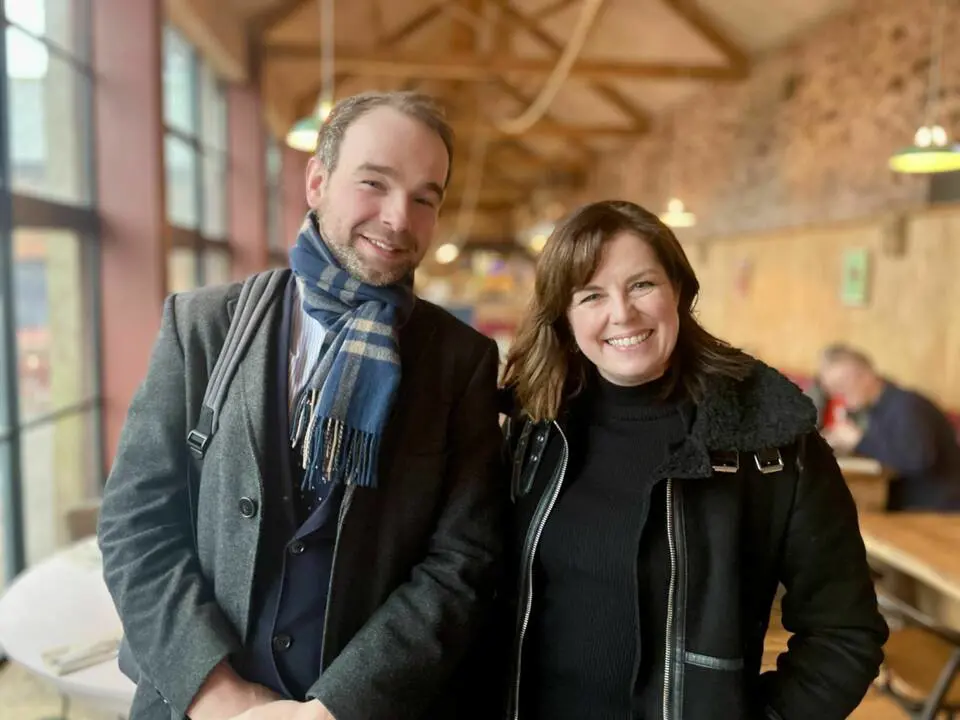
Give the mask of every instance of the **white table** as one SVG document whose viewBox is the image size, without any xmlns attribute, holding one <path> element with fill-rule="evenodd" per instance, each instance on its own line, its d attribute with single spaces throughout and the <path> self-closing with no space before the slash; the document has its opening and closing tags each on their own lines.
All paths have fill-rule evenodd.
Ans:
<svg viewBox="0 0 960 720">
<path fill-rule="evenodd" d="M 110 596 L 102 579 L 102 563 L 95 539 L 91 537 L 65 549 L 19 575 L 0 598 L 0 643 L 9 658 L 52 683 L 62 694 L 85 702 L 105 712 L 126 717 L 135 691 L 135 685 L 121 673 L 114 658 L 68 674 L 58 675 L 43 661 L 42 653 L 60 645 L 81 645 L 94 642 L 121 631 L 121 625 Z"/>
</svg>

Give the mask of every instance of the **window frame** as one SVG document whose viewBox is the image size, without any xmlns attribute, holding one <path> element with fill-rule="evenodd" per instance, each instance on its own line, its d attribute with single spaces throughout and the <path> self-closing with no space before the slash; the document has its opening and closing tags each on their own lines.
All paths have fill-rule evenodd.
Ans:
<svg viewBox="0 0 960 720">
<path fill-rule="evenodd" d="M 194 156 L 193 168 L 194 202 L 197 212 L 196 228 L 183 227 L 170 220 L 169 203 L 165 209 L 166 218 L 169 229 L 168 253 L 175 248 L 187 248 L 193 250 L 195 273 L 194 282 L 197 287 L 207 284 L 206 255 L 210 252 L 227 255 L 232 266 L 234 259 L 233 247 L 230 241 L 230 196 L 227 186 L 230 174 L 229 135 L 229 114 L 226 84 L 216 73 L 194 45 L 170 22 L 164 24 L 163 62 L 166 62 L 168 36 L 191 48 L 189 92 L 191 96 L 193 132 L 188 132 L 169 124 L 165 111 L 163 119 L 164 138 L 175 138 L 189 146 Z M 213 236 L 205 231 L 209 201 L 206 184 L 206 160 L 214 158 L 220 161 L 221 180 L 223 196 L 221 224 L 223 228 L 223 235 Z M 221 113 L 222 146 L 218 147 L 205 136 L 208 127 L 207 104 L 210 98 L 206 97 L 203 72 L 210 73 Z M 164 169 L 166 177 L 168 159 L 165 152 Z"/>
<path fill-rule="evenodd" d="M 93 108 L 96 77 L 92 63 L 91 7 L 89 0 L 74 0 L 74 51 L 9 20 L 4 5 L 0 2 L 0 500 L 0 524 L 3 528 L 4 562 L 0 577 L 0 588 L 26 566 L 26 519 L 23 504 L 21 437 L 27 432 L 82 414 L 91 413 L 95 445 L 94 460 L 100 486 L 105 482 L 105 451 L 102 440 L 102 358 L 101 283 L 100 272 L 101 236 L 95 156 L 96 127 Z M 82 286 L 91 292 L 84 300 L 91 314 L 90 360 L 93 371 L 91 391 L 87 397 L 24 422 L 19 405 L 18 349 L 16 318 L 14 231 L 21 228 L 61 230 L 74 235 L 84 256 Z M 13 27 L 45 46 L 50 55 L 65 61 L 83 80 L 78 102 L 77 116 L 81 134 L 79 141 L 87 150 L 78 169 L 88 196 L 81 205 L 49 199 L 14 191 L 10 153 L 9 92 L 7 57 L 7 30 Z"/>
</svg>

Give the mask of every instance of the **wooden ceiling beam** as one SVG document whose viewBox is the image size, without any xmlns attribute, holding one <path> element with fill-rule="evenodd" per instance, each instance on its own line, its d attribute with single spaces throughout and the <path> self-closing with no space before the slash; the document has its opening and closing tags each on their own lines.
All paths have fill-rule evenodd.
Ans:
<svg viewBox="0 0 960 720">
<path fill-rule="evenodd" d="M 567 138 L 613 137 L 634 138 L 643 135 L 644 131 L 632 126 L 619 126 L 610 124 L 590 125 L 578 125 L 566 124 L 544 119 L 525 132 L 522 137 L 527 138 L 538 137 Z M 493 124 L 489 123 L 478 124 L 465 119 L 452 118 L 450 123 L 454 125 L 458 137 L 469 137 L 477 133 L 495 136 L 501 136 L 506 135 Z"/>
<path fill-rule="evenodd" d="M 555 59 L 560 57 L 563 51 L 563 46 L 541 27 L 539 23 L 518 11 L 510 4 L 509 0 L 491 0 L 503 11 L 504 15 L 520 26 L 524 30 L 544 46 L 552 51 Z M 617 108 L 625 115 L 641 130 L 648 130 L 652 124 L 651 116 L 644 110 L 638 107 L 619 91 L 612 87 L 598 82 L 594 82 L 589 86 L 606 101 Z"/>
<path fill-rule="evenodd" d="M 312 0 L 284 0 L 274 5 L 269 7 L 248 19 L 246 26 L 253 36 L 258 39 L 262 37 L 291 17 L 301 8 L 309 4 Z"/>
<path fill-rule="evenodd" d="M 521 91 L 503 78 L 495 78 L 494 85 L 524 107 L 529 107 L 534 100 L 528 97 Z M 572 137 L 571 142 L 581 154 L 583 162 L 591 162 L 596 154 L 590 146 L 579 137 Z M 520 138 L 516 138 L 516 143 L 519 149 L 528 153 L 538 154 L 526 145 L 522 143 Z M 548 111 L 542 116 L 539 126 L 545 121 L 550 122 L 557 122 L 553 115 Z"/>
<path fill-rule="evenodd" d="M 534 21 L 541 21 L 561 12 L 571 6 L 579 2 L 579 0 L 554 0 L 556 1 L 536 11 L 531 17 Z"/>
<path fill-rule="evenodd" d="M 708 17 L 694 0 L 664 0 L 667 5 L 724 55 L 732 69 L 740 73 L 742 77 L 746 77 L 750 64 L 749 57 L 742 48 L 718 28 L 714 20 Z"/>
<path fill-rule="evenodd" d="M 584 164 L 568 159 L 552 158 L 536 153 L 525 155 L 518 153 L 511 153 L 509 157 L 509 164 L 519 172 L 539 172 L 549 169 L 561 173 L 578 173 L 584 170 Z M 466 162 L 467 148 L 460 144 L 455 150 L 455 162 L 460 165 Z M 491 150 L 490 153 L 494 155 L 503 155 L 504 151 Z"/>
<path fill-rule="evenodd" d="M 486 58 L 473 54 L 449 54 L 441 56 L 378 51 L 372 52 L 359 52 L 347 49 L 338 49 L 335 54 L 337 66 L 342 71 L 355 75 L 431 78 L 464 81 L 488 81 L 509 74 L 547 76 L 554 70 L 555 62 L 505 55 Z M 598 61 L 579 60 L 572 67 L 568 76 L 592 81 L 626 79 L 670 79 L 685 78 L 721 81 L 742 79 L 742 75 L 737 69 L 725 66 L 689 63 Z M 319 49 L 309 45 L 273 43 L 264 47 L 263 56 L 265 61 L 312 60 L 319 57 Z M 630 113 L 638 112 L 634 107 Z"/>
<path fill-rule="evenodd" d="M 454 0 L 442 0 L 418 13 L 392 33 L 381 39 L 378 44 L 385 51 L 394 49 L 408 39 L 442 15 L 445 7 Z M 312 108 L 323 89 L 322 83 L 317 83 L 295 100 L 295 106 L 300 114 L 304 114 L 310 110 L 304 111 L 304 107 Z M 339 56 L 335 51 L 335 65 L 341 70 Z M 319 57 L 319 46 L 314 51 L 314 57 Z M 345 77 L 356 73 L 345 73 Z M 266 48 L 261 53 L 266 54 Z"/>
<path fill-rule="evenodd" d="M 511 213 L 517 208 L 517 201 L 506 199 L 480 199 L 475 206 L 475 211 L 490 214 L 496 214 L 501 213 L 506 214 Z M 444 203 L 440 213 L 458 212 L 462 206 L 459 198 L 452 198 Z"/>
</svg>

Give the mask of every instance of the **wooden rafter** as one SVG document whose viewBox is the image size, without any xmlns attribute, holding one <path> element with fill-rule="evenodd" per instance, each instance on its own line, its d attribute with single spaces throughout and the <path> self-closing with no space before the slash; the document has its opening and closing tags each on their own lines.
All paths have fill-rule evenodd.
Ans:
<svg viewBox="0 0 960 720">
<path fill-rule="evenodd" d="M 541 156 L 527 156 L 516 153 L 509 153 L 510 162 L 492 162 L 487 165 L 488 177 L 506 179 L 505 170 L 515 171 L 519 176 L 538 175 L 548 169 L 567 173 L 578 172 L 582 170 L 581 165 L 565 161 L 552 160 Z M 459 143 L 454 149 L 455 163 L 462 169 L 467 161 L 468 155 L 468 146 Z M 503 159 L 507 154 L 506 150 L 494 146 L 489 149 L 489 157 Z M 509 184 L 519 189 L 527 189 L 528 183 L 517 178 L 509 178 Z M 462 180 L 461 173 L 457 172 L 454 177 L 454 184 L 458 186 Z"/>
<path fill-rule="evenodd" d="M 509 152 L 511 156 L 511 165 L 519 170 L 539 170 L 549 167 L 565 173 L 583 171 L 585 163 L 579 159 L 550 157 L 522 142 L 522 138 L 511 136 L 501 136 L 491 141 L 494 147 L 501 148 L 504 153 Z"/>
<path fill-rule="evenodd" d="M 516 209 L 516 202 L 511 200 L 494 200 L 482 200 L 477 203 L 475 208 L 477 212 L 492 213 L 509 213 Z M 443 203 L 442 210 L 445 213 L 454 212 L 460 210 L 460 205 L 458 199 Z"/>
<path fill-rule="evenodd" d="M 544 76 L 550 74 L 556 64 L 548 60 L 535 60 L 514 55 L 502 55 L 486 58 L 469 53 L 435 55 L 338 49 L 336 53 L 337 67 L 352 75 L 379 75 L 404 78 L 411 77 L 466 81 L 488 81 L 499 77 L 506 73 Z M 697 80 L 739 80 L 743 75 L 732 68 L 719 65 L 690 64 L 661 62 L 632 62 L 579 60 L 570 68 L 570 77 L 591 80 L 636 80 L 689 78 Z M 273 43 L 264 47 L 264 57 L 268 60 L 312 60 L 320 56 L 319 49 L 309 45 L 297 44 Z"/>
<path fill-rule="evenodd" d="M 392 33 L 384 37 L 379 44 L 383 50 L 388 51 L 395 48 L 443 14 L 444 7 L 453 0 L 440 0 L 417 14 Z M 319 94 L 323 89 L 322 83 L 317 83 L 299 97 L 296 101 L 295 106 L 300 113 L 309 112 L 302 109 L 305 107 L 312 108 Z M 339 69 L 344 70 L 340 65 L 340 57 L 335 52 L 335 61 Z M 314 49 L 315 56 L 319 54 L 319 46 Z"/>
<path fill-rule="evenodd" d="M 488 81 L 508 73 L 547 76 L 554 68 L 555 62 L 505 55 L 483 58 L 471 53 L 436 55 L 338 49 L 335 54 L 337 65 L 340 69 L 353 75 L 432 78 L 462 81 Z M 743 75 L 733 68 L 715 65 L 660 62 L 580 61 L 572 65 L 569 77 L 596 81 L 626 79 L 667 79 L 684 78 L 714 80 L 739 80 Z M 313 59 L 319 57 L 319 49 L 309 45 L 272 43 L 264 48 L 264 58 L 271 61 Z"/>
<path fill-rule="evenodd" d="M 306 6 L 311 0 L 285 0 L 267 8 L 249 19 L 246 24 L 249 31 L 256 37 L 261 38 L 273 29 L 289 18 L 302 7 Z"/>
<path fill-rule="evenodd" d="M 549 5 L 538 10 L 531 16 L 534 20 L 539 21 L 544 20 L 564 10 L 580 1 L 578 0 L 556 0 Z"/>
<path fill-rule="evenodd" d="M 555 56 L 559 57 L 563 49 L 561 45 L 535 21 L 515 9 L 508 0 L 491 0 L 501 9 L 505 16 L 517 24 L 545 47 L 551 50 Z M 648 130 L 651 124 L 651 118 L 647 112 L 639 108 L 619 91 L 603 83 L 594 82 L 589 86 L 608 102 L 616 107 L 624 114 L 641 130 Z"/>
<path fill-rule="evenodd" d="M 730 67 L 740 73 L 742 78 L 746 76 L 750 63 L 749 59 L 745 51 L 719 29 L 713 20 L 707 16 L 694 0 L 663 0 L 671 8 L 724 55 L 728 62 Z"/>
<path fill-rule="evenodd" d="M 635 138 L 645 132 L 633 126 L 619 126 L 606 124 L 596 125 L 572 125 L 544 119 L 522 134 L 524 138 L 541 137 L 562 138 L 566 139 L 577 138 L 586 138 L 599 136 L 615 138 Z M 453 117 L 450 122 L 460 127 L 459 134 L 463 136 L 469 136 L 476 132 L 495 136 L 504 134 L 495 125 L 488 123 L 470 125 L 470 119 Z"/>
<path fill-rule="evenodd" d="M 528 158 L 532 158 L 543 162 L 547 161 L 535 150 L 522 142 L 518 138 L 510 136 L 512 137 L 501 139 L 504 146 L 518 152 Z"/>
<path fill-rule="evenodd" d="M 525 94 L 503 78 L 496 78 L 494 84 L 499 89 L 521 105 L 526 108 L 532 103 L 533 99 L 525 95 Z M 581 154 L 585 155 L 587 160 L 590 160 L 595 153 L 591 147 L 580 138 L 575 136 L 570 139 L 573 144 Z M 556 122 L 555 118 L 548 111 L 541 120 L 535 127 L 548 123 Z M 531 153 L 531 150 L 525 145 L 518 143 L 524 149 Z"/>
</svg>

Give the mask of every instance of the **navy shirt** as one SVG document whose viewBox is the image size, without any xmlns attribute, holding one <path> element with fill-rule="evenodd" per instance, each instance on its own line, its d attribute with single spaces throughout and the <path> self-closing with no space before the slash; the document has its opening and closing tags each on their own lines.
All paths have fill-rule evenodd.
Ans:
<svg viewBox="0 0 960 720">
<path fill-rule="evenodd" d="M 278 349 L 275 377 L 275 436 L 271 438 L 271 461 L 264 464 L 276 471 L 264 478 L 263 521 L 253 591 L 250 635 L 236 666 L 242 676 L 293 699 L 304 700 L 306 692 L 320 676 L 324 623 L 343 486 L 321 486 L 313 493 L 301 493 L 300 488 L 303 472 L 299 465 L 300 453 L 291 451 L 289 440 L 288 369 L 294 280 L 292 275 L 284 299 L 283 318 L 275 345 Z"/>
<path fill-rule="evenodd" d="M 944 414 L 931 402 L 923 396 L 888 382 L 878 400 L 865 414 L 865 433 L 855 450 L 857 454 L 873 458 L 896 472 L 897 477 L 890 489 L 889 509 L 896 510 L 960 511 L 960 452 L 954 428 Z"/>
</svg>

